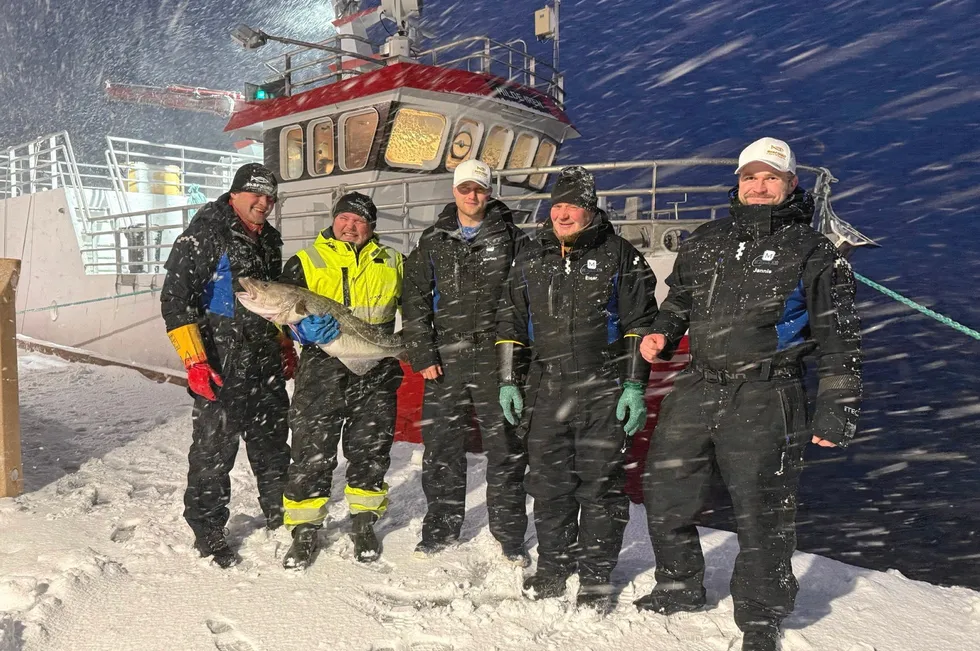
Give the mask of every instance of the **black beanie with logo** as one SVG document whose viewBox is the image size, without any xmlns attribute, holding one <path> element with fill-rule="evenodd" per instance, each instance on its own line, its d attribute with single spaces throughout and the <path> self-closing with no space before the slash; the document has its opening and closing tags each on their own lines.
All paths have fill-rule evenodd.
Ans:
<svg viewBox="0 0 980 651">
<path fill-rule="evenodd" d="M 341 197 L 334 206 L 333 213 L 334 217 L 342 213 L 352 213 L 360 216 L 367 220 L 372 227 L 375 227 L 377 222 L 377 209 L 371 198 L 361 193 L 355 192 L 351 192 Z"/>
<path fill-rule="evenodd" d="M 277 196 L 278 183 L 272 171 L 258 163 L 249 163 L 240 167 L 235 175 L 229 192 L 250 192 L 267 196 L 275 200 Z"/>
</svg>

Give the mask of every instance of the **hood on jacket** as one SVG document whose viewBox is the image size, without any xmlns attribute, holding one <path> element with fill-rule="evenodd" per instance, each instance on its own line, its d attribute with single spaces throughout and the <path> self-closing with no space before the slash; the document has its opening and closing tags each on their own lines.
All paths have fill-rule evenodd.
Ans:
<svg viewBox="0 0 980 651">
<path fill-rule="evenodd" d="M 783 202 L 775 206 L 765 205 L 745 205 L 738 199 L 738 186 L 729 191 L 730 213 L 738 230 L 754 239 L 758 239 L 776 232 L 793 223 L 812 224 L 815 203 L 812 195 L 798 186 Z"/>
</svg>

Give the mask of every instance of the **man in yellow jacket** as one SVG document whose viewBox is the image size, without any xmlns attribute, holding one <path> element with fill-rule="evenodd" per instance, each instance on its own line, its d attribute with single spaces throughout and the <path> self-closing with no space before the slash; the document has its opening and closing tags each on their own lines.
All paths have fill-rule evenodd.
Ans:
<svg viewBox="0 0 980 651">
<path fill-rule="evenodd" d="M 357 375 L 318 347 L 340 335 L 336 321 L 328 316 L 310 316 L 298 324 L 294 334 L 303 345 L 289 417 L 293 454 L 283 499 L 286 526 L 292 531 L 293 542 L 282 563 L 289 569 L 308 568 L 316 551 L 318 531 L 325 519 L 341 434 L 347 465 L 345 496 L 351 516 L 356 559 L 365 563 L 376 559 L 381 549 L 372 526 L 385 511 L 388 503 L 384 476 L 389 467 L 396 417 L 396 392 L 404 375 L 396 359 L 383 359 L 364 375 Z M 402 254 L 379 243 L 374 234 L 378 211 L 370 198 L 355 191 L 340 198 L 333 209 L 334 223 L 317 237 L 313 245 L 297 253 L 286 263 L 281 280 L 301 286 L 349 306 L 355 315 L 367 323 L 394 326 L 400 300 L 403 271 Z"/>
</svg>

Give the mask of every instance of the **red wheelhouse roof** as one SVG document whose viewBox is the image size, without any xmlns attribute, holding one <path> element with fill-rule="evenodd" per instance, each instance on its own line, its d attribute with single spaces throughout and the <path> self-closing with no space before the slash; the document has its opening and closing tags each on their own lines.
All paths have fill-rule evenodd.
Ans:
<svg viewBox="0 0 980 651">
<path fill-rule="evenodd" d="M 363 97 L 374 95 L 400 88 L 408 88 L 446 93 L 492 97 L 549 116 L 571 126 L 570 120 L 551 97 L 539 91 L 486 74 L 412 63 L 396 63 L 346 80 L 315 88 L 296 95 L 269 100 L 248 102 L 231 116 L 224 131 L 231 131 L 261 122 Z"/>
</svg>

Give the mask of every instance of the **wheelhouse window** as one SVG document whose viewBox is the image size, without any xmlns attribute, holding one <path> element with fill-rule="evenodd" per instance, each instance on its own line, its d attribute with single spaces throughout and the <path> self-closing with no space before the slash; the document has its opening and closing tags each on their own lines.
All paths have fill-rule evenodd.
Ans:
<svg viewBox="0 0 980 651">
<path fill-rule="evenodd" d="M 447 129 L 447 120 L 445 116 L 437 113 L 410 108 L 400 108 L 395 117 L 385 155 L 385 161 L 392 166 L 422 169 L 433 169 L 437 166 Z"/>
<path fill-rule="evenodd" d="M 551 141 L 543 138 L 538 146 L 531 167 L 544 167 L 552 165 L 554 161 L 557 149 L 557 145 Z M 534 174 L 530 176 L 529 183 L 532 187 L 539 190 L 544 188 L 547 182 L 548 174 Z"/>
<path fill-rule="evenodd" d="M 308 166 L 311 175 L 318 176 L 328 175 L 334 172 L 336 160 L 334 124 L 332 120 L 328 118 L 310 123 L 308 130 L 309 134 L 308 138 L 311 144 Z"/>
<path fill-rule="evenodd" d="M 524 132 L 518 135 L 506 166 L 509 169 L 517 169 L 531 167 L 533 159 L 537 149 L 538 141 L 538 137 L 530 133 Z M 524 183 L 527 179 L 527 175 L 507 176 L 508 181 L 515 183 Z"/>
<path fill-rule="evenodd" d="M 340 129 L 342 149 L 341 154 L 341 168 L 345 171 L 354 171 L 362 169 L 366 166 L 370 155 L 379 121 L 378 111 L 372 108 L 348 114 L 341 118 Z"/>
<path fill-rule="evenodd" d="M 474 158 L 478 149 L 484 130 L 482 124 L 470 119 L 460 119 L 457 123 L 454 134 L 447 151 L 445 167 L 449 171 L 453 171 L 458 165 L 467 160 Z"/>
<path fill-rule="evenodd" d="M 304 140 L 302 126 L 290 126 L 282 130 L 280 134 L 280 172 L 283 180 L 294 180 L 302 177 L 304 164 Z"/>
<path fill-rule="evenodd" d="M 503 168 L 505 162 L 513 140 L 513 131 L 503 126 L 498 125 L 491 128 L 485 142 L 480 158 L 492 169 L 499 169 Z"/>
</svg>

